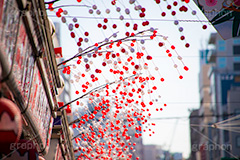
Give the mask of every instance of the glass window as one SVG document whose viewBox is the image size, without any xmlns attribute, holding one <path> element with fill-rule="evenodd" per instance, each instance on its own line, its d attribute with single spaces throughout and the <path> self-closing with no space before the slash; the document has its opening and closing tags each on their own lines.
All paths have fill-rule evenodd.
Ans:
<svg viewBox="0 0 240 160">
<path fill-rule="evenodd" d="M 226 51 L 226 44 L 224 40 L 219 40 L 218 43 L 218 51 Z"/>
<path fill-rule="evenodd" d="M 234 57 L 233 61 L 236 62 L 240 62 L 240 57 Z"/>
<path fill-rule="evenodd" d="M 240 39 L 234 39 L 233 43 L 236 44 L 240 44 Z"/>
<path fill-rule="evenodd" d="M 233 54 L 236 55 L 240 55 L 240 45 L 237 45 L 233 46 Z"/>
<path fill-rule="evenodd" d="M 237 136 L 236 139 L 236 147 L 240 147 L 240 136 Z"/>
<path fill-rule="evenodd" d="M 219 57 L 217 63 L 218 61 L 218 67 L 221 68 L 225 68 L 227 63 L 227 62 L 225 57 Z"/>
<path fill-rule="evenodd" d="M 234 71 L 240 71 L 240 63 L 234 63 L 234 67 L 233 65 L 234 69 L 233 67 Z"/>
<path fill-rule="evenodd" d="M 235 109 L 234 112 L 235 115 L 239 115 L 240 113 L 240 109 Z"/>
</svg>

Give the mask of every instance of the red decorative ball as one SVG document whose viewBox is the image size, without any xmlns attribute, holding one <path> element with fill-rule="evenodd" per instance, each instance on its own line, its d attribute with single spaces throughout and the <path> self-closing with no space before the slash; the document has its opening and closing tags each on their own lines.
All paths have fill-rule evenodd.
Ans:
<svg viewBox="0 0 240 160">
<path fill-rule="evenodd" d="M 75 28 L 79 28 L 79 24 L 77 22 L 75 25 Z"/>
<path fill-rule="evenodd" d="M 161 47 L 165 44 L 163 42 L 159 42 L 158 46 L 159 45 Z"/>
<path fill-rule="evenodd" d="M 185 39 L 185 36 L 181 36 L 180 39 L 183 40 Z"/>
<path fill-rule="evenodd" d="M 110 4 L 115 5 L 116 3 L 116 1 L 114 0 L 110 2 L 112 3 Z"/>
<path fill-rule="evenodd" d="M 152 58 L 149 54 L 147 57 L 147 60 L 152 60 Z"/>
<path fill-rule="evenodd" d="M 101 28 L 102 26 L 102 24 L 100 22 L 97 26 L 99 27 L 97 28 Z"/>
<path fill-rule="evenodd" d="M 76 33 L 72 32 L 70 34 L 72 38 L 75 38 L 75 34 Z"/>
<path fill-rule="evenodd" d="M 145 18 L 145 12 L 144 14 L 143 12 L 139 14 L 139 17 L 143 18 L 144 16 Z"/>
<path fill-rule="evenodd" d="M 174 12 L 173 10 L 171 14 L 173 15 L 171 16 L 173 16 L 177 15 L 176 14 L 175 10 Z"/>
<path fill-rule="evenodd" d="M 144 8 L 142 8 L 141 11 L 144 12 L 147 10 Z"/>
<path fill-rule="evenodd" d="M 104 25 L 101 27 L 105 30 L 108 28 L 106 27 L 108 26 Z"/>
<path fill-rule="evenodd" d="M 203 25 L 202 27 L 203 29 L 207 29 L 207 25 Z"/>
<path fill-rule="evenodd" d="M 188 71 L 190 69 L 186 66 L 184 66 L 184 70 Z"/>
<path fill-rule="evenodd" d="M 89 69 L 91 67 L 89 66 L 91 65 L 87 64 L 85 65 L 86 69 Z"/>
<path fill-rule="evenodd" d="M 89 36 L 89 33 L 87 32 L 84 33 L 85 36 Z"/>
<path fill-rule="evenodd" d="M 112 27 L 115 29 L 117 28 L 117 25 L 115 24 L 114 23 Z"/>
<path fill-rule="evenodd" d="M 102 66 L 106 66 L 106 62 L 104 62 L 103 61 Z"/>
<path fill-rule="evenodd" d="M 188 44 L 187 42 L 185 45 L 186 48 L 189 48 L 190 46 L 189 42 Z"/>
<path fill-rule="evenodd" d="M 105 22 L 103 23 L 105 23 L 109 22 L 108 21 L 107 17 L 106 19 L 105 17 L 103 21 Z"/>
<path fill-rule="evenodd" d="M 167 15 L 165 14 L 167 13 L 163 12 L 161 14 L 163 17 Z"/>
</svg>

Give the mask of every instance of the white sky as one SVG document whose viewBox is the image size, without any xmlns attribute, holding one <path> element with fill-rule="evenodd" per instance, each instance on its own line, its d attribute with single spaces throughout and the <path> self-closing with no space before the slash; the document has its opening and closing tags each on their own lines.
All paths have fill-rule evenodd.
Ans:
<svg viewBox="0 0 240 160">
<path fill-rule="evenodd" d="M 147 51 L 153 58 L 155 65 L 159 67 L 161 74 L 165 79 L 165 82 L 161 84 L 161 93 L 159 93 L 168 106 L 161 112 L 153 113 L 152 118 L 165 117 L 189 117 L 189 109 L 199 108 L 198 78 L 199 68 L 199 49 L 206 48 L 207 46 L 207 42 L 210 33 L 216 31 L 208 24 L 208 30 L 202 30 L 202 23 L 198 22 L 180 22 L 184 30 L 183 32 L 187 40 L 190 44 L 190 48 L 186 49 L 183 42 L 179 40 L 180 34 L 178 31 L 178 26 L 174 25 L 172 21 L 150 21 L 150 27 L 158 28 L 158 32 L 165 36 L 168 36 L 168 40 L 175 45 L 178 52 L 183 58 L 184 63 L 191 69 L 187 72 L 183 70 L 180 71 L 184 78 L 181 81 L 178 77 L 178 72 L 174 69 L 172 61 L 165 55 L 159 52 L 158 48 L 146 44 Z M 144 144 L 153 144 L 160 145 L 166 150 L 170 149 L 171 152 L 182 152 L 184 156 L 188 158 L 190 151 L 189 123 L 188 119 L 171 119 L 169 120 L 166 119 L 162 120 L 157 120 L 153 121 L 157 124 L 155 127 L 155 135 L 150 137 L 146 134 L 143 135 L 143 140 Z M 169 13 L 166 8 L 167 3 L 171 3 L 174 1 L 162 1 L 159 8 L 153 1 L 139 0 L 139 4 L 146 8 L 146 15 L 148 15 L 147 19 L 161 19 L 174 20 L 171 16 L 164 18 L 160 17 L 161 10 Z M 68 57 L 77 53 L 77 47 L 73 39 L 70 38 L 68 28 L 63 23 L 61 26 L 61 44 L 64 57 Z M 89 31 L 91 38 L 90 42 L 95 42 L 96 37 L 103 41 L 104 36 L 110 36 L 112 33 L 110 29 L 105 35 L 98 31 L 94 25 L 96 21 L 100 22 L 102 20 L 90 20 L 83 18 L 78 18 L 79 22 L 83 30 L 87 28 Z M 191 14 L 192 9 L 197 11 L 197 14 L 200 20 L 206 20 L 202 14 L 192 2 L 190 2 L 190 7 L 188 12 L 183 14 L 177 13 L 175 18 L 184 20 L 197 19 L 197 17 Z M 88 9 L 81 7 L 68 7 L 69 15 L 86 16 L 93 16 L 88 13 Z M 110 1 L 100 0 L 97 8 L 105 8 L 109 6 Z M 65 4 L 76 4 L 75 1 L 62 0 L 61 2 L 57 2 L 55 6 Z M 118 24 L 122 23 L 121 21 L 114 20 L 110 21 Z M 50 17 L 55 22 L 59 22 L 60 19 Z M 119 14 L 111 14 L 111 17 L 119 17 Z M 125 5 L 127 0 L 119 0 L 116 2 L 124 2 Z M 84 4 L 89 4 L 90 0 L 88 1 L 83 0 Z M 49 12 L 49 15 L 53 15 L 53 12 Z M 132 18 L 137 17 L 133 13 Z M 118 29 L 122 29 L 119 25 Z M 99 36 L 92 36 L 94 34 Z"/>
</svg>

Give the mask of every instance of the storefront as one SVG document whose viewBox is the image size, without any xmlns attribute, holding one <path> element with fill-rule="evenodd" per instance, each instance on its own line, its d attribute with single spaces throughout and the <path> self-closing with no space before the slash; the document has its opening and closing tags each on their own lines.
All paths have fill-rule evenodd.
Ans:
<svg viewBox="0 0 240 160">
<path fill-rule="evenodd" d="M 43 156 L 46 155 L 49 150 L 54 119 L 57 115 L 56 111 L 58 106 L 56 95 L 58 95 L 57 88 L 61 88 L 61 84 L 56 62 L 56 57 L 54 51 L 54 46 L 52 40 L 52 31 L 46 14 L 44 2 L 43 0 L 30 1 L 22 0 L 4 0 L 0 2 L 0 88 L 0 99 L 3 99 L 3 102 L 0 101 L 1 108 L 6 107 L 6 110 L 2 109 L 0 115 L 0 131 L 5 135 L 10 129 L 14 130 L 16 138 L 8 141 L 6 141 L 4 137 L 0 137 L 1 147 L 9 148 L 7 152 L 0 149 L 2 158 L 7 155 L 11 157 L 10 152 L 25 150 L 34 149 L 35 154 Z M 17 143 L 22 143 L 27 144 L 23 140 L 30 142 L 34 145 L 31 147 L 21 147 L 22 145 Z M 5 119 L 9 120 L 13 114 L 15 125 L 10 119 L 9 124 L 4 121 Z M 14 125 L 19 131 L 20 132 L 15 132 Z M 7 142 L 9 146 L 7 147 Z"/>
</svg>

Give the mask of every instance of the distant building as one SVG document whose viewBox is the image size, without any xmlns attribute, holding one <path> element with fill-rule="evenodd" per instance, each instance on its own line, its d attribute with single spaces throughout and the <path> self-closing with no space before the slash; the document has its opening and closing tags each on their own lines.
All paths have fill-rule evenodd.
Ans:
<svg viewBox="0 0 240 160">
<path fill-rule="evenodd" d="M 183 158 L 182 153 L 174 153 L 172 154 L 173 160 L 182 160 Z"/>
<path fill-rule="evenodd" d="M 229 113 L 228 105 L 233 102 L 229 101 L 228 94 L 231 88 L 234 87 L 240 86 L 240 78 L 239 80 L 240 74 L 240 38 L 230 39 L 225 41 L 217 34 L 211 34 L 209 41 L 209 45 L 213 45 L 213 51 L 209 56 L 208 54 L 209 59 L 212 64 L 211 68 L 209 70 L 208 74 L 210 81 L 211 89 L 209 93 L 212 99 L 211 108 L 214 113 L 218 114 L 214 122 L 222 121 L 231 117 L 233 113 Z M 226 146 L 231 143 L 233 149 L 235 146 L 236 140 L 231 142 L 229 139 L 229 131 L 221 130 L 217 130 L 216 133 L 212 134 L 214 142 L 215 142 L 221 146 Z M 219 159 L 223 157 L 232 157 L 232 150 L 224 150 L 220 149 L 219 151 L 216 150 L 211 153 L 213 158 L 219 157 Z"/>
<path fill-rule="evenodd" d="M 213 113 L 211 109 L 211 98 L 210 93 L 209 95 L 211 89 L 210 86 L 210 80 L 208 76 L 209 69 L 212 67 L 211 62 L 208 55 L 216 53 L 214 52 L 216 51 L 211 49 L 209 50 L 204 50 L 200 51 L 200 63 L 199 82 L 200 104 L 199 113 L 198 113 L 201 118 L 198 118 L 200 127 L 199 128 L 199 133 L 195 133 L 197 134 L 199 138 L 198 151 L 202 160 L 206 160 L 210 159 L 210 155 L 208 151 L 204 148 L 210 144 L 211 144 L 211 137 L 209 133 L 210 132 L 210 128 L 206 127 L 207 125 L 212 124 L 213 116 L 212 118 Z M 208 138 L 205 137 L 210 137 Z"/>
<path fill-rule="evenodd" d="M 229 90 L 228 95 L 228 102 L 232 102 L 230 103 L 228 103 L 228 113 L 234 113 L 234 115 L 239 115 L 240 113 L 240 100 L 239 102 L 240 94 L 240 87 L 233 87 Z M 240 157 L 240 134 L 235 132 L 229 132 L 229 140 L 230 144 L 232 144 L 231 148 L 228 149 L 232 151 L 231 152 L 232 154 L 238 157 Z M 239 132 L 240 128 L 240 122 L 238 125 L 239 129 L 237 129 Z M 239 117 L 234 123 L 235 122 L 240 119 Z M 236 127 L 235 125 L 234 127 Z"/>
<path fill-rule="evenodd" d="M 200 63 L 199 86 L 200 97 L 199 120 L 199 146 L 196 148 L 200 151 L 196 153 L 196 158 L 203 160 L 211 160 L 220 159 L 224 157 L 239 157 L 240 151 L 240 133 L 238 133 L 221 129 L 212 128 L 207 126 L 227 119 L 239 114 L 240 109 L 239 100 L 240 95 L 239 91 L 240 83 L 240 38 L 236 38 L 227 40 L 223 40 L 217 33 L 212 33 L 210 37 L 208 42 L 209 46 L 207 50 L 201 51 L 200 56 Z"/>
<path fill-rule="evenodd" d="M 197 160 L 197 155 L 196 155 L 198 151 L 199 141 L 199 137 L 200 137 L 198 133 L 196 132 L 199 132 L 199 127 L 197 126 L 191 126 L 191 124 L 194 125 L 199 125 L 199 120 L 198 116 L 199 114 L 199 110 L 197 109 L 192 111 L 191 111 L 189 119 L 190 121 L 190 138 L 191 148 L 190 159 L 193 160 Z"/>
<path fill-rule="evenodd" d="M 162 160 L 164 157 L 164 152 L 160 146 L 154 145 L 144 145 L 144 160 Z"/>
</svg>

